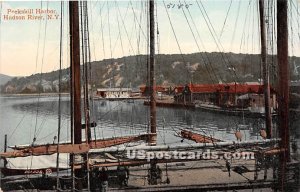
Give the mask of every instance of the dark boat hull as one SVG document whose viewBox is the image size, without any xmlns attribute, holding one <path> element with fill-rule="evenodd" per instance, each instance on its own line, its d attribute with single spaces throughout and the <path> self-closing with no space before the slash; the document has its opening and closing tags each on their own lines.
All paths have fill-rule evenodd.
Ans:
<svg viewBox="0 0 300 192">
<path fill-rule="evenodd" d="M 197 109 L 209 112 L 221 114 L 227 115 L 238 116 L 243 116 L 253 118 L 264 118 L 266 114 L 257 112 L 252 112 L 248 110 L 239 109 L 235 108 L 217 108 L 213 107 L 199 106 L 197 105 L 196 109 Z M 276 113 L 272 113 L 272 116 L 276 116 L 278 114 Z"/>
<path fill-rule="evenodd" d="M 55 168 L 39 169 L 13 169 L 5 168 L 1 168 L 1 173 L 5 176 L 9 176 L 26 175 L 47 175 L 52 174 L 52 173 L 57 171 L 57 169 Z"/>
</svg>

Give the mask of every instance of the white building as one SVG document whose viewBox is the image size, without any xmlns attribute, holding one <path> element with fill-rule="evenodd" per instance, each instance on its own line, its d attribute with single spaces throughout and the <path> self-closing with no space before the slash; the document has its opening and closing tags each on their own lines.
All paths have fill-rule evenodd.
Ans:
<svg viewBox="0 0 300 192">
<path fill-rule="evenodd" d="M 102 89 L 97 89 L 96 95 L 101 98 L 110 99 L 123 99 L 130 98 L 132 91 L 132 89 L 128 88 L 100 88 Z"/>
</svg>

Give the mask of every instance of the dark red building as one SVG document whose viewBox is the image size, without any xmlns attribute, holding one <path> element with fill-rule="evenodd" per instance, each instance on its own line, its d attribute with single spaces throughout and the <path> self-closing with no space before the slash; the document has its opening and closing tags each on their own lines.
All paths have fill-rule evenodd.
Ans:
<svg viewBox="0 0 300 192">
<path fill-rule="evenodd" d="M 229 84 L 188 84 L 184 86 L 177 86 L 174 91 L 175 92 L 174 99 L 175 103 L 202 103 L 209 104 L 222 107 L 264 107 L 264 92 L 263 85 L 255 84 L 243 84 L 231 83 Z M 276 100 L 275 93 L 273 89 L 271 89 L 271 102 L 272 106 L 276 106 Z"/>
</svg>

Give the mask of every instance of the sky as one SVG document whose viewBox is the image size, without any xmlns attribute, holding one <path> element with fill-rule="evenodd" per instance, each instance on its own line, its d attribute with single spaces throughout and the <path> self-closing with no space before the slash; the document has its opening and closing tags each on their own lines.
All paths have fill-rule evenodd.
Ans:
<svg viewBox="0 0 300 192">
<path fill-rule="evenodd" d="M 158 0 L 156 4 L 156 29 L 159 33 L 156 39 L 156 53 L 164 54 L 206 52 L 230 52 L 256 54 L 260 52 L 258 12 L 257 0 L 195 0 L 189 1 L 179 0 L 166 1 Z M 61 15 L 61 3 L 57 1 L 1 1 L 0 43 L 0 73 L 13 76 L 26 76 L 37 73 L 53 71 L 59 69 L 60 29 L 61 17 L 63 20 L 63 68 L 68 67 L 69 58 L 68 11 L 68 2 L 63 3 L 64 11 Z M 94 61 L 138 54 L 147 54 L 148 50 L 147 35 L 147 1 L 108 1 L 100 0 L 98 1 L 88 1 L 90 44 L 91 60 Z M 290 46 L 289 51 L 290 55 L 300 56 L 299 25 L 300 6 L 298 1 L 292 0 L 289 4 L 289 38 Z M 41 16 L 45 19 L 37 20 L 28 20 L 29 14 L 15 14 L 10 11 L 34 9 L 34 16 Z M 37 9 L 48 9 L 56 13 L 44 14 L 36 13 Z M 24 15 L 26 20 L 6 19 L 10 16 L 19 16 Z M 58 17 L 50 20 L 46 18 L 50 15 Z"/>
</svg>

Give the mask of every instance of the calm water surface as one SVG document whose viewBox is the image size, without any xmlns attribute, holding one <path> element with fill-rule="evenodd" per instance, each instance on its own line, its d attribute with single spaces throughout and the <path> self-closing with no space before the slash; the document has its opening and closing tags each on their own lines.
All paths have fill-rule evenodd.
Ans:
<svg viewBox="0 0 300 192">
<path fill-rule="evenodd" d="M 17 96 L 15 97 L 0 97 L 0 119 L 1 125 L 0 142 L 6 133 L 8 136 L 8 145 L 15 145 L 32 143 L 34 137 L 37 143 L 52 143 L 55 135 L 57 135 L 58 121 L 58 97 L 41 97 Z M 243 140 L 261 139 L 258 135 L 258 130 L 264 126 L 263 119 L 244 118 L 206 112 L 199 110 L 193 110 L 166 108 L 157 108 L 157 117 L 158 139 L 158 144 L 169 144 L 180 143 L 181 139 L 174 134 L 184 128 L 190 129 L 210 136 L 210 135 L 222 140 L 235 140 L 234 132 L 238 126 L 245 125 L 250 127 L 250 129 L 242 130 L 244 136 Z M 92 119 L 97 122 L 97 126 L 93 131 L 92 136 L 99 138 L 129 135 L 148 132 L 149 127 L 149 107 L 143 105 L 143 101 L 134 101 L 134 103 L 129 103 L 125 101 L 110 101 L 96 100 L 93 102 Z M 70 139 L 70 103 L 68 97 L 62 97 L 62 115 L 61 140 L 65 141 Z M 292 117 L 292 136 L 297 138 L 299 143 L 299 129 L 300 123 L 299 118 Z M 3 141 L 0 146 L 1 152 L 3 149 Z"/>
</svg>

